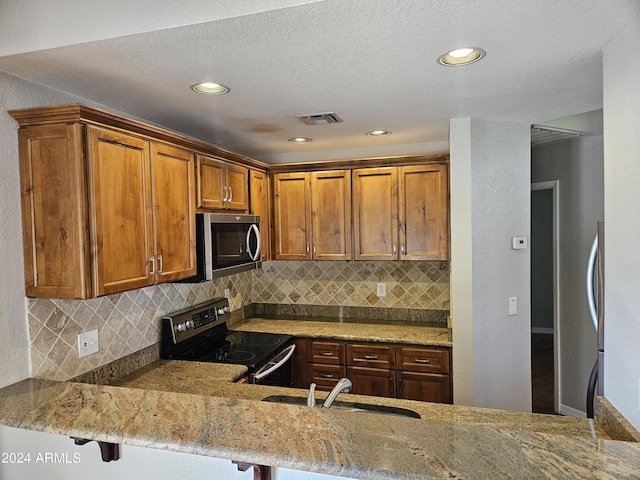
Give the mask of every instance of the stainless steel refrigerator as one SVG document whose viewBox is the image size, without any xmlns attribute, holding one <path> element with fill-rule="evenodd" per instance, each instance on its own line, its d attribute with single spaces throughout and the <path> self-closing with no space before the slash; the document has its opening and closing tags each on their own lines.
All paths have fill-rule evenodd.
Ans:
<svg viewBox="0 0 640 480">
<path fill-rule="evenodd" d="M 599 221 L 597 225 L 597 232 L 590 252 L 587 271 L 586 286 L 590 315 L 597 334 L 597 357 L 590 376 L 587 393 L 587 418 L 594 418 L 594 401 L 596 395 L 604 396 L 604 297 L 604 221 Z"/>
</svg>

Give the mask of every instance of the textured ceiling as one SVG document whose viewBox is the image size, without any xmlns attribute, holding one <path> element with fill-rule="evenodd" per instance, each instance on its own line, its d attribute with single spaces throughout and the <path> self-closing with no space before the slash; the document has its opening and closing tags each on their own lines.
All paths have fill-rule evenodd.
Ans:
<svg viewBox="0 0 640 480">
<path fill-rule="evenodd" d="M 103 11 L 99 29 L 84 25 L 88 42 L 81 43 L 82 30 L 66 36 L 42 30 L 55 48 L 41 49 L 47 39 L 17 42 L 0 59 L 0 70 L 22 77 L 271 163 L 442 151 L 447 151 L 449 118 L 467 117 L 532 124 L 599 109 L 602 105 L 601 49 L 640 11 L 639 0 L 537 0 L 529 3 L 510 0 L 346 0 L 253 2 L 257 9 L 248 11 L 244 2 L 211 2 L 228 8 L 222 13 L 192 11 L 179 15 L 181 2 L 162 1 L 163 16 L 109 33 L 105 16 L 117 24 L 118 11 Z M 435 63 L 439 54 L 461 46 L 478 46 L 487 51 L 486 59 L 466 67 L 446 68 Z M 224 96 L 202 96 L 189 90 L 191 83 L 208 80 L 226 84 L 232 91 Z M 345 122 L 319 126 L 303 125 L 295 115 L 335 111 Z M 314 138 L 309 145 L 292 145 L 286 140 L 297 135 Z M 363 135 L 374 128 L 393 131 L 389 137 L 373 138 Z M 14 10 L 0 10 L 0 14 L 21 12 L 20 2 L 9 2 Z M 60 10 L 60 32 L 71 27 Z M 31 43 L 33 52 L 19 46 Z"/>
</svg>

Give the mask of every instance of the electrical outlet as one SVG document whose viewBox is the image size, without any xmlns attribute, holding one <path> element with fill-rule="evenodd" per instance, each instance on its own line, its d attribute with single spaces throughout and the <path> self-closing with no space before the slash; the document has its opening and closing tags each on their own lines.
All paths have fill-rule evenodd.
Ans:
<svg viewBox="0 0 640 480">
<path fill-rule="evenodd" d="M 95 329 L 90 331 L 82 333 L 78 335 L 78 346 L 79 358 L 98 352 L 99 348 L 98 337 L 98 331 L 99 330 Z"/>
<path fill-rule="evenodd" d="M 377 283 L 377 287 L 376 292 L 378 297 L 386 297 L 386 284 L 384 283 Z"/>
<path fill-rule="evenodd" d="M 225 289 L 224 290 L 224 296 L 226 299 L 230 299 L 230 290 L 231 289 L 227 288 Z"/>
<path fill-rule="evenodd" d="M 517 315 L 518 311 L 518 298 L 516 297 L 509 297 L 509 311 L 508 315 L 510 316 Z"/>
</svg>

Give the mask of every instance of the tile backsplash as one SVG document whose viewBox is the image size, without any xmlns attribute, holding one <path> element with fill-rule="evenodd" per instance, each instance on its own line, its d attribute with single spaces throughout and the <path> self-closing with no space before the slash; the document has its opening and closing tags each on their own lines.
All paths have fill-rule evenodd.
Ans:
<svg viewBox="0 0 640 480">
<path fill-rule="evenodd" d="M 262 269 L 254 272 L 252 295 L 252 303 L 280 303 L 374 307 L 409 308 L 440 310 L 449 310 L 449 262 L 379 261 L 332 261 L 270 261 L 264 263 Z M 376 294 L 377 283 L 385 283 L 386 296 L 380 298 Z"/>
<path fill-rule="evenodd" d="M 87 300 L 55 300 L 27 298 L 27 310 L 31 348 L 32 376 L 38 378 L 65 380 L 127 355 L 159 341 L 161 316 L 203 302 L 214 297 L 222 297 L 226 288 L 230 289 L 230 303 L 232 310 L 240 309 L 250 302 L 252 278 L 250 271 L 237 275 L 199 284 L 163 284 Z M 99 352 L 78 359 L 77 334 L 97 328 L 99 332 Z"/>
<path fill-rule="evenodd" d="M 252 303 L 280 303 L 304 305 L 332 305 L 440 310 L 449 310 L 449 264 L 445 262 L 355 262 L 265 261 L 261 269 L 199 284 L 164 284 L 88 300 L 67 300 L 27 299 L 27 309 L 31 347 L 32 377 L 66 380 L 158 342 L 160 335 L 160 320 L 163 315 L 224 295 L 224 290 L 229 288 L 231 310 L 237 310 Z M 99 353 L 78 359 L 77 334 L 97 328 L 99 332 Z M 376 283 L 386 283 L 386 296 L 379 298 L 376 294 Z"/>
</svg>

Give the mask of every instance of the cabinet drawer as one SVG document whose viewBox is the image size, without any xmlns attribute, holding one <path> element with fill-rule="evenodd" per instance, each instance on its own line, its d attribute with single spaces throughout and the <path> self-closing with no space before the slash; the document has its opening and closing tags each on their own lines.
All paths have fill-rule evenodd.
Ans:
<svg viewBox="0 0 640 480">
<path fill-rule="evenodd" d="M 325 364 L 332 365 L 345 365 L 345 353 L 344 345 L 338 342 L 331 342 L 311 341 L 307 348 L 307 359 L 309 363 Z"/>
<path fill-rule="evenodd" d="M 346 347 L 347 365 L 386 369 L 395 369 L 395 348 L 391 346 L 370 344 L 348 344 Z"/>
<path fill-rule="evenodd" d="M 397 348 L 397 369 L 402 370 L 419 372 L 442 373 L 448 374 L 450 370 L 450 350 L 446 348 L 403 347 Z"/>
<path fill-rule="evenodd" d="M 346 367 L 338 365 L 314 364 L 308 364 L 308 383 L 316 383 L 318 390 L 331 390 L 337 383 L 339 379 L 346 376 Z"/>
</svg>

